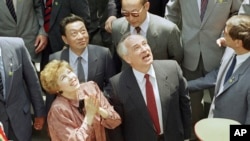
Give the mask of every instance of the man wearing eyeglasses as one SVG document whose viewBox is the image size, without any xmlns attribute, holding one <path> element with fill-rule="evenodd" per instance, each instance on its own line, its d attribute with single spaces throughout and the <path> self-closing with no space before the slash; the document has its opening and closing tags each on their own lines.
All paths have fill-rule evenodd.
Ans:
<svg viewBox="0 0 250 141">
<path fill-rule="evenodd" d="M 122 70 L 128 67 L 128 65 L 125 61 L 121 61 L 116 52 L 116 47 L 119 41 L 124 34 L 128 32 L 132 34 L 139 34 L 147 38 L 148 42 L 150 46 L 155 59 L 159 60 L 166 59 L 171 59 L 175 60 L 179 63 L 181 63 L 183 56 L 183 51 L 180 38 L 180 32 L 177 26 L 173 23 L 163 18 L 148 12 L 150 4 L 147 0 L 122 0 L 121 2 L 122 4 L 121 13 L 124 17 L 118 19 L 112 22 L 112 34 L 114 49 L 112 50 L 114 54 L 114 59 L 116 63 L 118 71 L 122 69 Z"/>
</svg>

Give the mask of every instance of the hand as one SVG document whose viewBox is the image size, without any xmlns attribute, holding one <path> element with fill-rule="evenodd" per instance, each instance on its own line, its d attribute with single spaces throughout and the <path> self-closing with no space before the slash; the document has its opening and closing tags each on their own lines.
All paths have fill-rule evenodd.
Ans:
<svg viewBox="0 0 250 141">
<path fill-rule="evenodd" d="M 96 114 L 99 108 L 99 101 L 95 95 L 91 95 L 87 97 L 86 96 L 85 101 L 84 99 L 86 113 L 84 121 L 89 125 L 91 125 Z"/>
<path fill-rule="evenodd" d="M 34 129 L 38 130 L 42 130 L 43 127 L 45 122 L 45 117 L 35 117 L 34 124 Z"/>
<path fill-rule="evenodd" d="M 47 45 L 48 41 L 47 36 L 42 35 L 38 35 L 36 39 L 34 47 L 35 46 L 36 47 L 35 52 L 35 53 L 39 53 L 44 50 Z"/>
<path fill-rule="evenodd" d="M 102 118 L 106 119 L 108 116 L 109 115 L 107 110 L 102 108 L 103 107 L 99 107 L 98 112 L 101 116 Z"/>
<path fill-rule="evenodd" d="M 118 19 L 114 16 L 111 16 L 106 20 L 105 25 L 105 30 L 110 33 L 112 32 L 112 24 L 113 20 Z"/>
<path fill-rule="evenodd" d="M 217 38 L 216 42 L 219 47 L 226 47 L 226 41 L 224 37 L 222 37 L 218 39 Z"/>
</svg>

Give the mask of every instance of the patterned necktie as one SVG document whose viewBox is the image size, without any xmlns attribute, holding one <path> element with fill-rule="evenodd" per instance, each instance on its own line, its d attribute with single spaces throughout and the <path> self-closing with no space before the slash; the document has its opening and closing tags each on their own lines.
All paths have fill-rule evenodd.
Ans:
<svg viewBox="0 0 250 141">
<path fill-rule="evenodd" d="M 202 21 L 205 14 L 206 8 L 207 8 L 208 0 L 201 0 L 201 6 L 200 13 L 200 17 L 201 21 Z"/>
<path fill-rule="evenodd" d="M 136 33 L 139 34 L 140 34 L 141 28 L 139 27 L 135 27 Z"/>
<path fill-rule="evenodd" d="M 45 9 L 44 22 L 44 28 L 47 33 L 49 30 L 49 24 L 52 8 L 52 0 L 46 0 L 46 4 L 44 5 L 46 5 Z"/>
<path fill-rule="evenodd" d="M 4 99 L 3 88 L 3 83 L 1 73 L 0 74 L 0 94 Z"/>
<path fill-rule="evenodd" d="M 231 76 L 235 67 L 236 63 L 236 55 L 234 55 L 233 59 L 229 68 L 227 71 L 224 81 L 224 85 L 226 83 Z"/>
<path fill-rule="evenodd" d="M 146 93 L 147 105 L 150 115 L 150 116 L 152 120 L 157 134 L 159 135 L 160 133 L 160 127 L 158 115 L 156 104 L 153 88 L 151 83 L 149 79 L 149 75 L 148 74 L 144 74 L 146 75 L 144 76 L 146 80 Z"/>
<path fill-rule="evenodd" d="M 10 12 L 10 13 L 16 22 L 17 22 L 17 19 L 14 7 L 13 2 L 13 0 L 6 0 L 6 4 Z"/>
<path fill-rule="evenodd" d="M 80 83 L 83 82 L 85 82 L 85 76 L 83 67 L 81 62 L 82 58 L 82 57 L 79 56 L 77 59 L 78 63 L 77 61 L 77 75 Z"/>
</svg>

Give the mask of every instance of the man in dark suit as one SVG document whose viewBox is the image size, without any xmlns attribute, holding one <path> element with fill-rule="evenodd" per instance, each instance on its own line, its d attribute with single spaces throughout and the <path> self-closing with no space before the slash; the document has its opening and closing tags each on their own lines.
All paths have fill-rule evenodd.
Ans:
<svg viewBox="0 0 250 141">
<path fill-rule="evenodd" d="M 41 0 L 43 5 L 44 11 L 45 20 L 45 25 L 48 24 L 48 28 L 45 28 L 46 31 L 48 35 L 49 41 L 49 43 L 43 54 L 42 67 L 45 66 L 48 61 L 49 55 L 50 54 L 61 50 L 64 46 L 65 45 L 61 37 L 59 26 L 62 19 L 71 14 L 74 14 L 79 16 L 83 18 L 86 25 L 88 29 L 88 27 L 90 23 L 90 12 L 88 2 L 88 0 L 50 0 L 52 1 L 52 5 L 48 6 L 46 6 L 46 0 Z M 50 9 L 52 13 L 49 13 L 50 17 L 50 18 L 47 19 L 46 9 Z"/>
<path fill-rule="evenodd" d="M 228 47 L 225 51 L 224 55 L 222 59 L 220 67 L 218 71 L 213 71 L 209 73 L 204 77 L 195 80 L 189 81 L 189 89 L 193 91 L 211 87 L 211 86 L 215 85 L 215 95 L 212 102 L 209 114 L 209 117 L 218 118 L 226 118 L 238 121 L 242 124 L 250 124 L 250 109 L 249 88 L 250 86 L 248 82 L 250 78 L 250 41 L 250 29 L 249 31 L 250 23 L 250 17 L 245 15 L 232 16 L 226 23 L 226 26 L 224 30 L 224 38 L 225 42 Z M 228 73 L 231 72 L 231 75 Z"/>
<path fill-rule="evenodd" d="M 189 97 L 187 87 L 187 83 L 177 62 L 172 60 L 161 60 L 153 61 L 153 56 L 146 39 L 140 35 L 125 35 L 121 40 L 118 46 L 117 51 L 120 57 L 126 61 L 131 67 L 112 77 L 110 80 L 113 90 L 111 96 L 111 101 L 115 109 L 120 115 L 122 119 L 122 125 L 113 131 L 109 131 L 113 140 L 136 141 L 183 141 L 190 137 L 191 129 L 191 110 Z M 149 87 L 153 87 L 149 93 Z M 149 76 L 149 83 L 147 77 L 147 76 Z M 152 86 L 148 85 L 150 82 Z M 150 110 L 156 108 L 152 111 Z M 147 97 L 151 95 L 151 97 Z"/>
<path fill-rule="evenodd" d="M 63 41 L 70 47 L 50 55 L 50 60 L 56 59 L 59 60 L 64 60 L 68 62 L 74 70 L 75 73 L 78 74 L 77 69 L 77 59 L 80 55 L 83 58 L 81 62 L 83 67 L 84 73 L 79 75 L 85 76 L 85 81 L 93 81 L 97 83 L 99 87 L 102 91 L 109 91 L 108 82 L 109 84 L 109 78 L 115 74 L 114 66 L 111 54 L 108 48 L 105 48 L 101 46 L 88 44 L 89 40 L 89 36 L 83 20 L 80 16 L 73 15 L 65 17 L 61 23 L 60 28 Z M 49 110 L 51 104 L 55 97 L 54 95 L 47 95 L 46 106 L 47 110 Z"/>
<path fill-rule="evenodd" d="M 0 86 L 0 122 L 2 122 L 7 136 L 9 140 L 22 141 L 31 141 L 32 129 L 32 120 L 30 108 L 32 103 L 33 107 L 35 116 L 34 125 L 35 130 L 42 130 L 45 119 L 45 109 L 44 102 L 42 98 L 42 93 L 38 78 L 35 70 L 31 61 L 31 58 L 24 44 L 24 42 L 21 38 L 7 37 L 0 37 Z"/>
<path fill-rule="evenodd" d="M 111 28 L 112 21 L 116 19 L 117 17 L 117 11 L 116 4 L 114 0 L 88 0 L 89 4 L 91 19 L 91 23 L 88 30 L 90 37 L 90 42 L 91 44 L 100 45 L 106 47 L 111 48 L 112 45 Z"/>
<path fill-rule="evenodd" d="M 180 32 L 177 26 L 173 23 L 163 18 L 148 12 L 150 4 L 147 0 L 122 0 L 122 13 L 124 17 L 118 19 L 112 22 L 112 36 L 114 48 L 112 51 L 114 52 L 114 60 L 116 61 L 116 65 L 121 64 L 120 59 L 117 55 L 115 51 L 116 51 L 116 47 L 118 43 L 122 36 L 128 32 L 132 34 L 138 34 L 142 35 L 147 38 L 148 42 L 150 46 L 155 59 L 171 59 L 175 60 L 179 63 L 181 63 L 183 56 L 183 51 L 180 36 Z M 122 69 L 128 67 L 126 62 L 122 61 Z M 121 65 L 116 67 L 121 70 Z M 139 29 L 140 28 L 139 32 L 135 29 Z"/>
</svg>

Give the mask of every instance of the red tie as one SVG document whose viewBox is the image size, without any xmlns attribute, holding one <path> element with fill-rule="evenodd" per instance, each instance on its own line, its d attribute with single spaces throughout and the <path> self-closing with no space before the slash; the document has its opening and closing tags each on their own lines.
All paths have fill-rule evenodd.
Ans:
<svg viewBox="0 0 250 141">
<path fill-rule="evenodd" d="M 46 0 L 45 16 L 44 19 L 44 28 L 47 33 L 49 30 L 49 23 L 51 14 L 52 6 L 52 0 Z"/>
<path fill-rule="evenodd" d="M 149 79 L 149 75 L 148 74 L 144 74 L 146 75 L 144 76 L 146 80 L 146 92 L 147 106 L 152 120 L 157 134 L 159 135 L 160 133 L 160 127 L 158 115 L 156 104 L 153 88 L 151 83 Z"/>
</svg>

